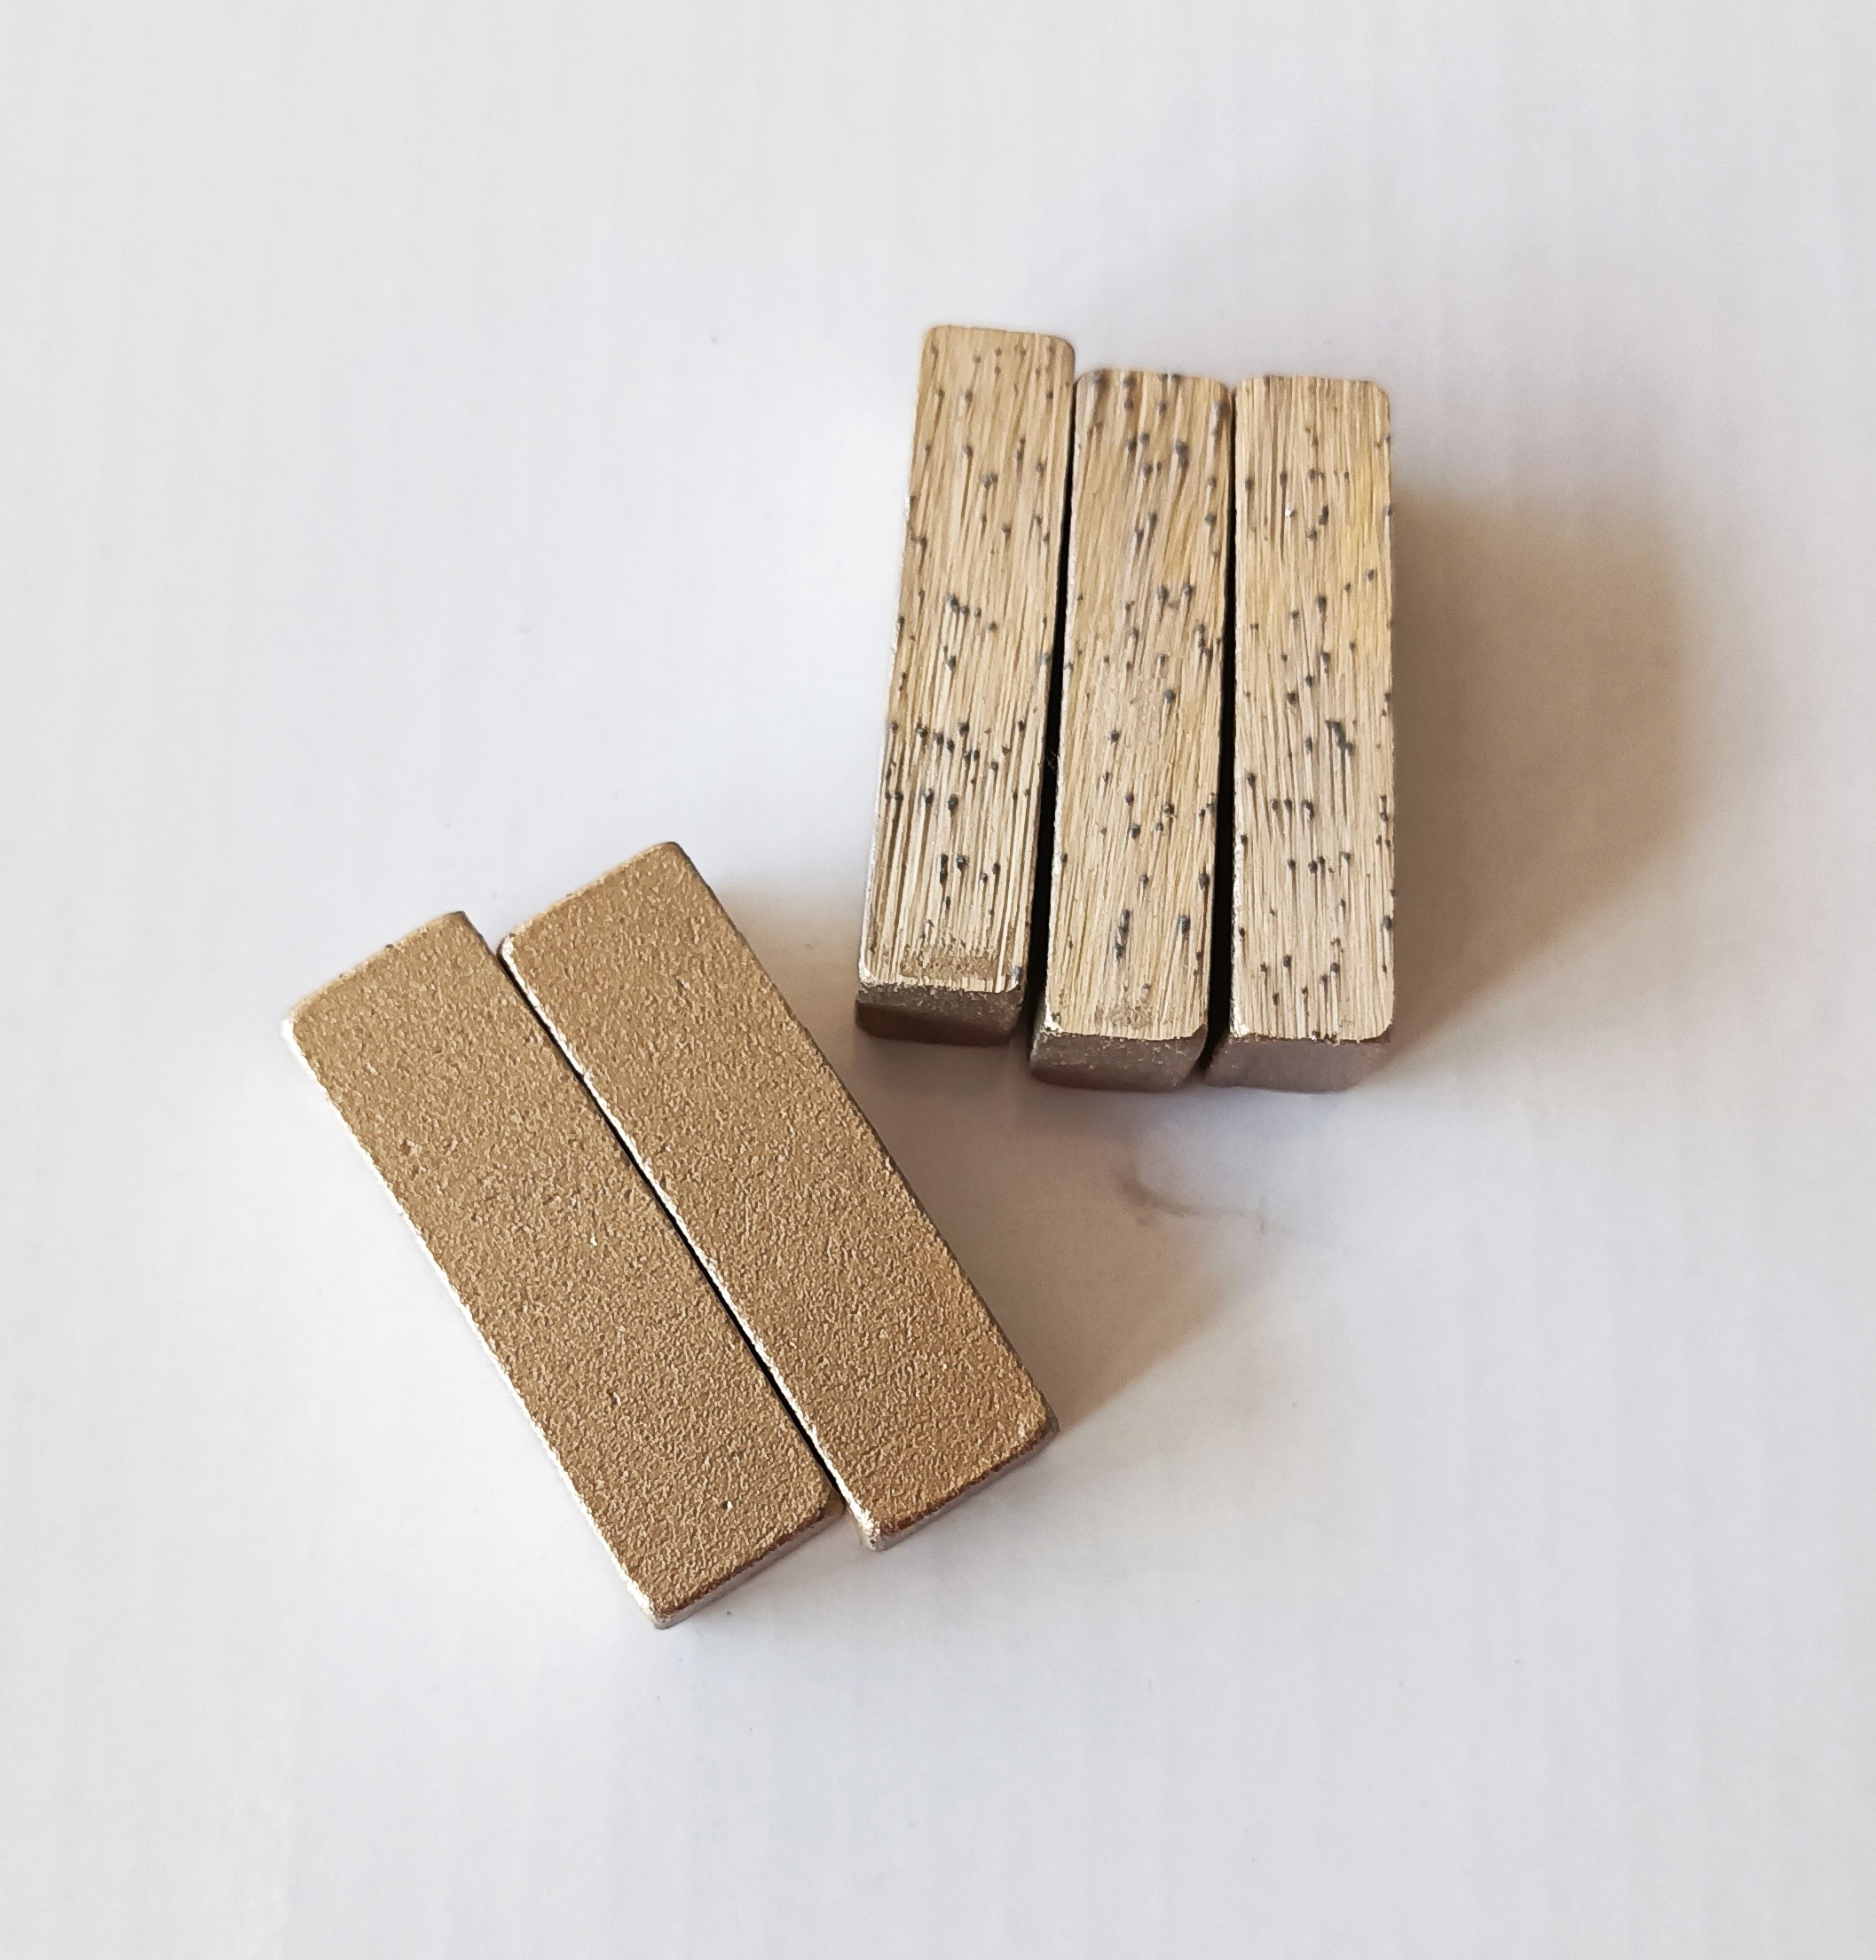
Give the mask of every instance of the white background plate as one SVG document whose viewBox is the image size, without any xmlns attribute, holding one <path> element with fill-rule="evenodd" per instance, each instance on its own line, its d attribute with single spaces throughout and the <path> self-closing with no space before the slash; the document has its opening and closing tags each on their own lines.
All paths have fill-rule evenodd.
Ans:
<svg viewBox="0 0 1876 1960">
<path fill-rule="evenodd" d="M 0 1945 L 9 1956 L 1864 1956 L 1876 1940 L 1876 1208 L 1872 1202 L 1876 484 L 1876 18 L 1858 4 L 1738 4 L 636 7 L 579 0 L 66 0 L 4 7 L 0 54 L 0 842 L 10 955 L 0 972 Z M 874 1044 L 850 1027 L 849 990 L 884 704 L 918 335 L 941 318 L 1058 330 L 1092 364 L 1369 374 L 1393 391 L 1397 498 L 1400 1053 L 1345 1098 L 1095 1097 L 1031 1085 L 1018 1058 Z M 475 1339 L 276 1032 L 293 999 L 396 934 L 459 905 L 493 935 L 641 846 L 684 841 L 850 1082 L 1066 1420 L 1045 1458 L 883 1558 L 831 1534 L 674 1634 L 650 1631 Z"/>
</svg>

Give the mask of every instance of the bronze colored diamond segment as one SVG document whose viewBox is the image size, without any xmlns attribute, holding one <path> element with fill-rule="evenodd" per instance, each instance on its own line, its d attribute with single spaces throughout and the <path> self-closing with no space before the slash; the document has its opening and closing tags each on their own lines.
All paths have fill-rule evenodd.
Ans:
<svg viewBox="0 0 1876 1960">
<path fill-rule="evenodd" d="M 1055 1427 L 1047 1405 L 866 1121 L 684 853 L 666 844 L 644 853 L 521 926 L 503 945 L 504 958 L 681 1226 L 845 1497 L 868 1542 L 881 1547 L 1035 1452 Z"/>
<path fill-rule="evenodd" d="M 760 1366 L 640 1172 L 492 952 L 462 915 L 440 917 L 320 989 L 293 1011 L 286 1032 L 408 1219 L 495 1358 L 652 1621 L 666 1626 L 776 1555 L 839 1510 L 834 1492 Z"/>
</svg>

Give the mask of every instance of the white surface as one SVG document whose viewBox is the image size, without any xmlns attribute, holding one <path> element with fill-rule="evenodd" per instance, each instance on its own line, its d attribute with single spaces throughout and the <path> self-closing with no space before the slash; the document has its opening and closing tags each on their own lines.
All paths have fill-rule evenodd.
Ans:
<svg viewBox="0 0 1876 1960">
<path fill-rule="evenodd" d="M 1809 5 L 630 8 L 598 3 L 13 4 L 0 50 L 0 595 L 4 1245 L 0 1431 L 0 1949 L 11 1956 L 1109 1955 L 1864 1956 L 1876 1949 L 1876 1224 L 1872 1224 L 1872 305 L 1876 29 L 1866 9 Z M 1204 1092 L 1133 1101 L 1032 1087 L 1017 1059 L 871 1044 L 847 1001 L 885 686 L 918 335 L 941 317 L 1060 330 L 1089 362 L 1375 374 L 1396 413 L 1402 1052 L 1342 1100 Z M 883 1558 L 830 1535 L 678 1633 L 649 1630 L 470 1334 L 276 1034 L 291 1000 L 390 937 L 459 904 L 491 933 L 662 836 L 685 841 L 851 1082 L 1067 1420 L 1045 1459 Z"/>
</svg>

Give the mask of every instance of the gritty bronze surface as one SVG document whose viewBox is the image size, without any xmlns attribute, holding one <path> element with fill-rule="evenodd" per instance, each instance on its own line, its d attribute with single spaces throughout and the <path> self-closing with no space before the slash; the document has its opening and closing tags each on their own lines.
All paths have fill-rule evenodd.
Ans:
<svg viewBox="0 0 1876 1960">
<path fill-rule="evenodd" d="M 436 920 L 313 994 L 289 1017 L 288 1035 L 347 1123 L 502 1367 L 648 1613 L 667 1625 L 832 1515 L 835 1494 L 694 1260 L 603 1116 L 469 920 L 456 913 Z"/>
<path fill-rule="evenodd" d="M 875 1545 L 909 1530 L 1041 1444 L 1054 1427 L 1046 1405 L 851 1098 L 682 851 L 668 844 L 646 852 L 527 923 L 505 942 L 503 956 L 680 1223 Z"/>
</svg>

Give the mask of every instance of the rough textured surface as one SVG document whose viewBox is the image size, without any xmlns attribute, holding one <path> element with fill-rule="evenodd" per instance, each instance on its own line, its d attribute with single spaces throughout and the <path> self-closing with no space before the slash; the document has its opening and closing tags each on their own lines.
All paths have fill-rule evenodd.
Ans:
<svg viewBox="0 0 1876 1960">
<path fill-rule="evenodd" d="M 870 1032 L 898 1037 L 988 1043 L 1007 1040 L 1024 1005 L 1069 444 L 1073 348 L 1051 336 L 940 326 L 926 335 L 921 361 L 895 651 L 860 957 L 856 1018 Z"/>
<path fill-rule="evenodd" d="M 1044 1079 L 1092 1087 L 1170 1089 L 1188 1075 L 1203 1047 L 1207 1026 L 1230 499 L 1232 402 L 1223 384 L 1177 375 L 1097 370 L 1077 381 L 1060 732 L 1044 994 L 1032 1039 L 1031 1068 Z"/>
<path fill-rule="evenodd" d="M 593 1103 L 469 920 L 454 913 L 425 926 L 314 994 L 290 1016 L 287 1033 L 391 1192 L 513 1385 L 648 1613 L 666 1625 L 788 1545 L 836 1508 L 832 1490 L 682 1241 Z"/>
<path fill-rule="evenodd" d="M 912 1527 L 1039 1445 L 1053 1428 L 1046 1405 L 847 1093 L 682 851 L 668 844 L 642 854 L 521 927 L 504 945 L 504 956 L 679 1222 L 840 1487 L 870 1542 L 879 1544 Z"/>
<path fill-rule="evenodd" d="M 1269 377 L 1243 383 L 1237 397 L 1237 592 L 1234 856 L 1229 1021 L 1207 1071 L 1213 1082 L 1289 1089 L 1346 1088 L 1382 1057 L 1393 1015 L 1392 935 L 1394 760 L 1391 700 L 1390 416 L 1386 394 L 1373 382 Z"/>
</svg>

